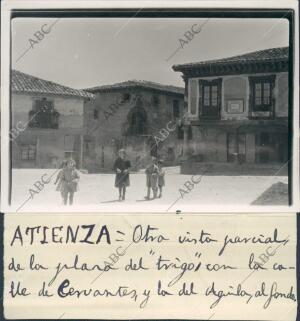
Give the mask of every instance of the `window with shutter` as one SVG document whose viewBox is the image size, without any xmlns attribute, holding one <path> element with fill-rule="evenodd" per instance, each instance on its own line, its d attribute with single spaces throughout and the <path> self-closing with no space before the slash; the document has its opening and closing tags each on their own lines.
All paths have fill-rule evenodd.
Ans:
<svg viewBox="0 0 300 321">
<path fill-rule="evenodd" d="M 221 89 L 222 79 L 204 80 L 201 79 L 199 82 L 199 89 L 201 93 L 200 102 L 200 117 L 205 118 L 210 118 L 217 119 L 220 117 L 221 101 Z"/>
<path fill-rule="evenodd" d="M 28 118 L 29 116 L 29 121 L 28 125 L 30 128 L 53 129 L 57 129 L 59 126 L 59 114 L 54 108 L 54 102 L 51 100 L 46 99 L 48 98 L 41 98 L 43 99 L 38 99 L 34 101 L 33 108 L 29 113 Z"/>
<path fill-rule="evenodd" d="M 267 76 L 249 77 L 250 91 L 250 117 L 255 118 L 261 117 L 264 118 L 268 118 L 273 117 L 274 113 L 274 105 L 273 94 L 272 94 L 275 83 L 275 75 L 270 75 L 272 76 Z"/>
</svg>

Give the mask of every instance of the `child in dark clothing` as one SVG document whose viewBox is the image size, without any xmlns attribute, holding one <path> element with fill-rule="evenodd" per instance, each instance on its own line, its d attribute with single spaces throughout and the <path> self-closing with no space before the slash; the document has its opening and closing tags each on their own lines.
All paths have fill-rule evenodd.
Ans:
<svg viewBox="0 0 300 321">
<path fill-rule="evenodd" d="M 156 198 L 157 196 L 158 184 L 158 170 L 157 161 L 155 157 L 152 157 L 152 163 L 147 166 L 145 171 L 146 175 L 147 197 L 146 195 L 145 199 L 149 200 L 150 198 L 150 191 L 152 188 L 153 194 L 153 198 Z"/>
<path fill-rule="evenodd" d="M 113 168 L 116 173 L 115 181 L 115 185 L 119 190 L 119 201 L 125 200 L 126 188 L 130 185 L 129 176 L 129 170 L 131 166 L 131 165 L 130 161 L 126 159 L 126 153 L 124 149 L 120 149 L 122 150 L 119 150 L 119 156 L 116 160 L 114 164 Z"/>
</svg>

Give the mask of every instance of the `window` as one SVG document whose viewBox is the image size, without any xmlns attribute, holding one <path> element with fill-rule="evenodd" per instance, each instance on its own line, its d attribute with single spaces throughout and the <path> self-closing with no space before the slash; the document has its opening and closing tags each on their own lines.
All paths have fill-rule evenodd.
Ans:
<svg viewBox="0 0 300 321">
<path fill-rule="evenodd" d="M 250 98 L 250 105 L 251 116 L 256 117 L 269 117 L 273 115 L 273 98 L 272 91 L 274 87 L 275 81 L 275 77 L 273 74 L 272 76 L 256 77 L 250 77 L 249 79 L 251 95 Z"/>
<path fill-rule="evenodd" d="M 201 103 L 201 116 L 203 117 L 214 118 L 218 118 L 220 114 L 221 100 L 221 79 L 217 79 L 210 81 L 204 80 L 200 80 L 199 83 L 200 88 L 202 96 Z"/>
<path fill-rule="evenodd" d="M 174 118 L 178 118 L 180 117 L 180 113 L 179 102 L 178 100 L 173 100 L 173 116 Z"/>
<path fill-rule="evenodd" d="M 160 102 L 159 103 L 159 99 L 158 95 L 153 95 L 152 100 L 153 105 L 156 107 L 158 107 Z"/>
<path fill-rule="evenodd" d="M 36 158 L 36 145 L 25 145 L 21 146 L 21 160 L 35 160 Z"/>
<path fill-rule="evenodd" d="M 254 100 L 254 106 L 253 110 L 256 111 L 268 111 L 271 101 L 271 84 L 268 82 L 257 82 L 259 83 L 255 83 Z"/>
<path fill-rule="evenodd" d="M 97 109 L 94 109 L 93 112 L 93 117 L 96 121 L 99 117 L 99 113 Z"/>
<path fill-rule="evenodd" d="M 133 108 L 129 114 L 128 118 L 129 126 L 127 134 L 130 135 L 143 135 L 147 134 L 147 115 L 146 111 L 142 108 Z"/>
<path fill-rule="evenodd" d="M 128 93 L 123 93 L 122 98 L 122 103 L 124 103 L 130 101 L 131 95 Z"/>
<path fill-rule="evenodd" d="M 206 106 L 212 106 L 216 107 L 218 104 L 218 87 L 215 85 L 205 85 L 203 86 L 204 90 L 203 105 Z"/>
<path fill-rule="evenodd" d="M 45 129 L 49 128 L 53 129 L 57 129 L 59 125 L 59 113 L 54 109 L 54 105 L 53 101 L 49 100 L 46 98 L 41 98 L 43 99 L 38 99 L 34 101 L 33 108 L 29 113 L 29 119 L 28 126 L 32 128 L 41 128 Z"/>
</svg>

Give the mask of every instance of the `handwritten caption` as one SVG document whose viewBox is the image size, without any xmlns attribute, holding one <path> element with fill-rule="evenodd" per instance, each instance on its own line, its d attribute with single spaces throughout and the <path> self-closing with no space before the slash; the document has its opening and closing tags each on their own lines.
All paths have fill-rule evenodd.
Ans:
<svg viewBox="0 0 300 321">
<path fill-rule="evenodd" d="M 291 257 L 294 236 L 289 228 L 272 223 L 263 228 L 264 224 L 257 225 L 255 229 L 245 226 L 230 226 L 230 218 L 221 218 L 225 224 L 213 228 L 212 218 L 199 219 L 191 216 L 162 217 L 154 219 L 148 216 L 139 223 L 136 218 L 103 217 L 100 223 L 97 216 L 72 215 L 71 219 L 64 215 L 53 217 L 31 216 L 29 220 L 24 216 L 15 220 L 10 220 L 9 229 L 6 229 L 5 280 L 5 298 L 13 312 L 23 313 L 21 308 L 36 301 L 37 311 L 25 309 L 33 317 L 39 316 L 38 309 L 46 309 L 49 302 L 49 313 L 53 312 L 50 307 L 53 302 L 69 317 L 70 304 L 82 306 L 93 304 L 106 313 L 115 303 L 126 311 L 135 310 L 138 315 L 160 307 L 165 307 L 172 302 L 182 309 L 188 304 L 199 303 L 200 308 L 195 308 L 198 314 L 203 306 L 208 313 L 219 307 L 224 308 L 234 302 L 239 308 L 252 306 L 263 311 L 275 309 L 277 305 L 291 307 L 296 304 L 295 273 L 295 258 Z M 20 299 L 25 303 L 20 306 Z M 42 305 L 37 304 L 41 299 Z"/>
</svg>

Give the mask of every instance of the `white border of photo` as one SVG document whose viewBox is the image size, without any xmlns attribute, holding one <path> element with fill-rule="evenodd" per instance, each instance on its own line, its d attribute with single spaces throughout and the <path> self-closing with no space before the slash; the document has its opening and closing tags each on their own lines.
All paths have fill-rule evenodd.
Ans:
<svg viewBox="0 0 300 321">
<path fill-rule="evenodd" d="M 295 11 L 294 30 L 294 87 L 293 100 L 294 104 L 293 113 L 293 148 L 292 153 L 293 157 L 292 180 L 292 200 L 293 202 L 291 206 L 256 206 L 250 205 L 244 206 L 237 204 L 233 205 L 213 204 L 208 206 L 195 203 L 183 206 L 179 204 L 174 206 L 168 212 L 167 209 L 170 204 L 155 204 L 151 202 L 151 211 L 147 210 L 148 206 L 143 206 L 144 203 L 134 204 L 121 203 L 113 206 L 105 206 L 105 209 L 99 205 L 76 205 L 70 207 L 54 206 L 47 204 L 33 207 L 27 206 L 18 211 L 19 213 L 26 212 L 34 213 L 47 212 L 59 212 L 70 213 L 74 212 L 129 213 L 141 213 L 146 212 L 167 213 L 173 213 L 179 210 L 181 213 L 218 212 L 242 213 L 266 212 L 270 213 L 295 212 L 299 211 L 299 89 L 299 44 L 298 40 L 299 36 L 298 28 L 299 30 L 298 2 L 289 0 L 241 1 L 121 1 L 71 1 L 67 0 L 51 1 L 28 1 L 24 0 L 20 1 L 9 0 L 1 3 L 2 10 L 1 15 L 1 23 L 2 31 L 1 36 L 1 85 L 1 212 L 16 212 L 20 204 L 9 204 L 9 199 L 10 179 L 9 170 L 10 159 L 8 139 L 9 135 L 10 113 L 9 109 L 10 103 L 10 71 L 11 59 L 10 55 L 11 11 L 14 9 L 39 9 L 43 10 L 52 9 L 86 9 L 90 8 L 97 9 L 136 8 L 137 10 L 141 8 L 170 8 L 185 9 L 189 8 L 232 9 L 252 8 L 261 9 L 291 9 Z"/>
</svg>

